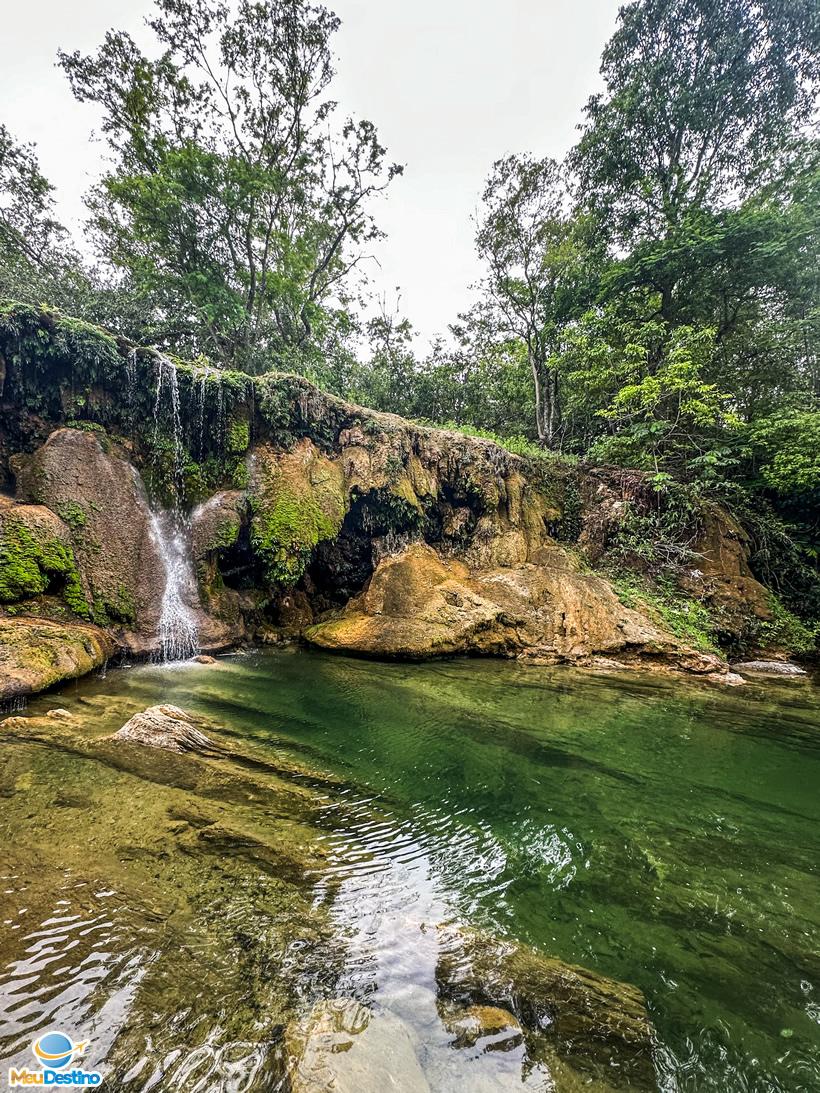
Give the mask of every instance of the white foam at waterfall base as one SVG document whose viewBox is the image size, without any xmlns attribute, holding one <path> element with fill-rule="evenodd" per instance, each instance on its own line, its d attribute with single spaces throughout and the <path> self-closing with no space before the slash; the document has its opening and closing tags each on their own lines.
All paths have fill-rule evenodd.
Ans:
<svg viewBox="0 0 820 1093">
<path fill-rule="evenodd" d="M 198 597 L 186 530 L 179 517 L 167 512 L 151 512 L 151 527 L 165 575 L 165 585 L 161 602 L 158 630 L 158 651 L 162 662 L 185 660 L 199 653 L 198 629 L 194 610 L 191 605 L 198 602 Z"/>
</svg>

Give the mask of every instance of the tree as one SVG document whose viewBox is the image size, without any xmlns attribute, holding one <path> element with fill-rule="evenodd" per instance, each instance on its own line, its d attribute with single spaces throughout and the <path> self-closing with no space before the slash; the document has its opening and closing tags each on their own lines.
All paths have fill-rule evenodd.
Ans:
<svg viewBox="0 0 820 1093">
<path fill-rule="evenodd" d="M 535 391 L 536 431 L 539 442 L 553 448 L 561 443 L 561 402 L 557 361 L 562 348 L 562 332 L 566 323 L 578 310 L 588 288 L 578 225 L 567 213 L 568 194 L 561 166 L 549 158 L 538 160 L 525 156 L 510 156 L 495 163 L 483 193 L 483 208 L 476 237 L 479 254 L 489 269 L 483 285 L 488 309 L 501 336 L 519 338 L 525 345 Z"/>
<path fill-rule="evenodd" d="M 597 211 L 619 245 L 666 237 L 683 226 L 690 212 L 722 206 L 754 191 L 776 167 L 797 131 L 812 118 L 820 69 L 820 25 L 815 4 L 802 0 L 635 0 L 619 13 L 619 27 L 603 52 L 601 71 L 607 90 L 587 102 L 587 124 L 573 157 L 585 199 Z"/>
<path fill-rule="evenodd" d="M 0 295 L 36 303 L 65 291 L 67 287 L 59 284 L 61 278 L 69 278 L 78 261 L 70 246 L 67 232 L 54 217 L 53 187 L 40 171 L 34 147 L 16 142 L 9 130 L 0 123 Z"/>
<path fill-rule="evenodd" d="M 299 0 L 240 0 L 235 9 L 222 0 L 157 0 L 155 17 L 148 22 L 164 50 L 156 60 L 148 59 L 125 32 L 110 32 L 95 56 L 59 54 L 76 98 L 100 105 L 113 158 L 112 168 L 89 199 L 92 229 L 102 257 L 124 272 L 153 304 L 179 349 L 209 352 L 226 363 L 253 369 L 267 367 L 272 352 L 286 368 L 324 339 L 333 325 L 334 307 L 345 305 L 351 274 L 379 234 L 369 203 L 402 168 L 388 164 L 372 123 L 350 119 L 334 126 L 335 103 L 326 94 L 334 74 L 330 43 L 340 21 L 324 7 Z"/>
</svg>

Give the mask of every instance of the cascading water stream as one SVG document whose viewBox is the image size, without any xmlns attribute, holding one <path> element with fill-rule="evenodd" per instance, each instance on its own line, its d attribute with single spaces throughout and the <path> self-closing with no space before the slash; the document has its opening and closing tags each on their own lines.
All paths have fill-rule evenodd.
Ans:
<svg viewBox="0 0 820 1093">
<path fill-rule="evenodd" d="M 155 438 L 160 431 L 164 405 L 163 394 L 167 403 L 164 415 L 167 419 L 173 442 L 175 506 L 178 510 L 180 492 L 182 483 L 182 460 L 183 450 L 178 379 L 176 367 L 164 354 L 156 353 L 157 375 L 154 415 L 155 419 Z"/>
<path fill-rule="evenodd" d="M 199 639 L 197 621 L 191 604 L 197 602 L 197 589 L 185 528 L 178 523 L 171 512 L 151 512 L 151 529 L 165 574 L 165 585 L 160 606 L 160 614 L 158 630 L 158 652 L 162 662 L 184 660 L 197 654 L 199 650 Z"/>
<path fill-rule="evenodd" d="M 174 477 L 173 508 L 169 511 L 151 511 L 151 530 L 164 572 L 165 582 L 161 603 L 157 637 L 159 658 L 164 662 L 188 659 L 199 652 L 199 633 L 194 605 L 198 605 L 198 593 L 190 551 L 187 524 L 180 505 L 182 487 L 183 449 L 178 379 L 176 368 L 166 356 L 157 353 L 157 377 L 155 407 L 155 435 L 159 434 L 164 419 L 171 432 L 173 443 Z"/>
</svg>

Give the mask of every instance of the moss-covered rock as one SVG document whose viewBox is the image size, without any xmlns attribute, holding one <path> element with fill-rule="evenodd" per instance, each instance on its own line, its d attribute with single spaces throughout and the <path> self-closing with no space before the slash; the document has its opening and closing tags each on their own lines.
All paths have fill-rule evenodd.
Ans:
<svg viewBox="0 0 820 1093">
<path fill-rule="evenodd" d="M 88 618 L 90 613 L 83 591 L 68 529 L 61 519 L 44 506 L 19 504 L 0 496 L 0 604 L 11 604 L 31 599 L 47 593 L 61 596 L 69 609 L 81 618 Z"/>
<path fill-rule="evenodd" d="M 64 624 L 42 619 L 22 617 L 12 619 L 0 617 L 0 700 L 32 694 L 67 680 L 86 674 L 104 663 L 116 651 L 115 643 L 104 630 L 89 624 Z"/>
<path fill-rule="evenodd" d="M 269 446 L 257 446 L 250 456 L 249 477 L 249 495 L 252 514 L 251 533 L 254 548 L 264 563 L 270 582 L 287 587 L 295 584 L 304 571 L 313 549 L 320 541 L 332 538 L 339 533 L 348 505 L 342 470 L 337 463 L 324 456 L 310 440 L 298 441 L 291 452 L 281 453 Z"/>
</svg>

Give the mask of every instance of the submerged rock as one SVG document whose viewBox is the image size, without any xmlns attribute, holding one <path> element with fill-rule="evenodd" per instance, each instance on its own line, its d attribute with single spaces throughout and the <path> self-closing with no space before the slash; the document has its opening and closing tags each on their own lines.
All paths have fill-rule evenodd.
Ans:
<svg viewBox="0 0 820 1093">
<path fill-rule="evenodd" d="M 787 661 L 765 660 L 757 660 L 737 663 L 731 666 L 734 671 L 743 675 L 765 675 L 787 677 L 805 677 L 808 673 L 796 664 Z"/>
<path fill-rule="evenodd" d="M 81 623 L 60 623 L 38 618 L 17 617 L 13 618 L 0 618 L 0 700 L 36 693 L 59 683 L 79 677 L 104 664 L 115 652 L 115 643 L 106 632 L 97 626 Z"/>
<path fill-rule="evenodd" d="M 483 1051 L 507 1050 L 521 1043 L 523 1039 L 523 1031 L 518 1020 L 508 1011 L 495 1006 L 479 1005 L 470 1005 L 443 1018 L 445 1028 L 452 1034 L 454 1047 L 474 1047 L 479 1044 Z"/>
<path fill-rule="evenodd" d="M 164 704 L 150 707 L 129 719 L 110 739 L 129 742 L 181 753 L 190 751 L 201 752 L 211 748 L 211 742 L 199 727 L 203 722 L 174 705 Z"/>
<path fill-rule="evenodd" d="M 656 1090 L 652 1053 L 654 1034 L 642 993 L 636 988 L 541 954 L 525 945 L 466 929 L 446 928 L 440 929 L 441 947 L 436 976 L 442 1008 L 458 1004 L 479 1008 L 467 1011 L 477 1018 L 488 1006 L 509 1011 L 521 1023 L 532 1058 L 541 1057 L 546 1046 L 558 1058 L 594 1078 L 605 1076 L 607 1082 L 645 1090 Z"/>
<path fill-rule="evenodd" d="M 606 581 L 594 575 L 579 572 L 568 555 L 556 544 L 537 553 L 534 560 L 503 568 L 473 572 L 462 562 L 441 557 L 424 543 L 413 543 L 401 553 L 383 558 L 365 590 L 336 617 L 306 629 L 306 640 L 323 648 L 386 657 L 417 658 L 464 653 L 525 656 L 548 662 L 594 663 L 598 654 L 618 654 L 623 660 L 642 656 L 698 672 L 717 671 L 722 665 L 718 658 L 700 654 L 620 602 Z"/>
<path fill-rule="evenodd" d="M 353 999 L 343 998 L 317 1003 L 305 1019 L 291 1024 L 285 1034 L 291 1093 L 386 1093 L 389 1089 L 407 1093 L 429 1093 L 430 1088 L 418 1061 L 413 1034 L 399 1018 L 387 1011 L 370 1009 Z"/>
</svg>

